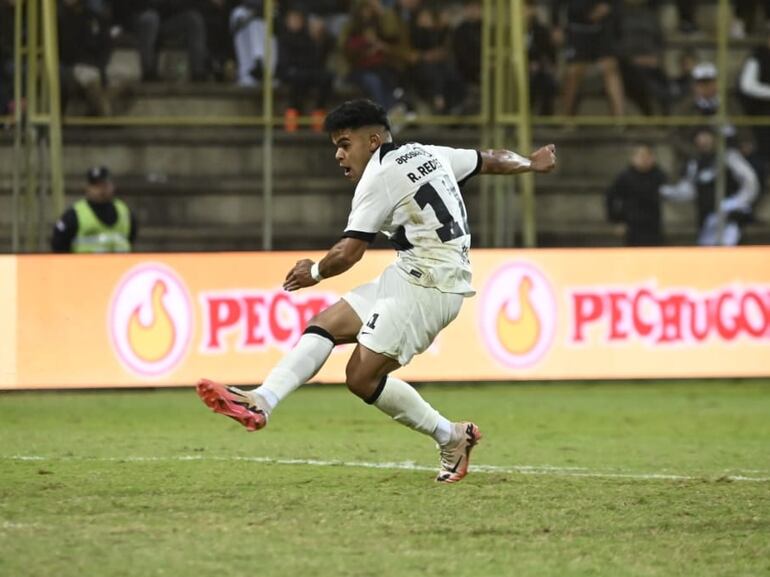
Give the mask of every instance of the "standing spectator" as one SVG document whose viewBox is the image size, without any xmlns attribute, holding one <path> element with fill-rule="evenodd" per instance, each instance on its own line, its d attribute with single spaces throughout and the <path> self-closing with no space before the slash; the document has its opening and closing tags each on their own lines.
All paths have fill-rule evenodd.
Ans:
<svg viewBox="0 0 770 577">
<path fill-rule="evenodd" d="M 556 97 L 557 83 L 555 74 L 556 64 L 556 48 L 554 44 L 551 31 L 538 17 L 534 0 L 527 0 L 525 7 L 528 33 L 527 40 L 530 86 L 530 102 L 533 113 L 541 115 L 552 115 L 554 111 L 554 102 Z"/>
<path fill-rule="evenodd" d="M 412 75 L 418 93 L 429 101 L 433 114 L 458 113 L 465 96 L 464 84 L 450 59 L 450 39 L 449 28 L 436 10 L 423 6 L 416 13 L 410 32 L 411 43 L 414 56 Z"/>
<path fill-rule="evenodd" d="M 112 114 L 112 105 L 108 89 L 106 70 L 112 51 L 112 41 L 109 22 L 100 14 L 91 9 L 85 0 L 63 0 L 59 7 L 59 49 L 62 83 L 62 110 L 66 110 L 70 97 L 82 94 L 87 102 L 89 115 L 107 116 Z"/>
<path fill-rule="evenodd" d="M 158 65 L 158 43 L 168 37 L 181 36 L 185 44 L 189 61 L 190 79 L 195 82 L 207 80 L 207 46 L 206 27 L 199 2 L 195 0 L 137 0 L 132 8 L 134 31 L 137 37 L 143 81 L 155 81 L 159 80 Z"/>
<path fill-rule="evenodd" d="M 626 246 L 658 246 L 663 244 L 660 191 L 667 179 L 666 175 L 659 167 L 652 147 L 648 144 L 640 144 L 635 146 L 631 155 L 629 166 L 618 175 L 606 193 L 606 207 L 608 220 L 622 226 L 624 234 Z"/>
<path fill-rule="evenodd" d="M 244 0 L 233 11 L 230 18 L 230 29 L 233 37 L 237 61 L 237 85 L 244 87 L 251 87 L 258 86 L 263 76 L 265 61 L 265 44 L 267 29 L 264 19 L 264 5 L 263 0 Z M 277 41 L 274 35 L 270 42 L 270 70 L 275 71 L 278 55 Z"/>
<path fill-rule="evenodd" d="M 699 128 L 694 137 L 695 153 L 686 163 L 683 176 L 677 184 L 662 186 L 661 192 L 665 198 L 677 201 L 696 201 L 696 220 L 699 231 L 697 243 L 702 246 L 712 246 L 720 244 L 730 246 L 739 244 L 742 226 L 751 219 L 752 206 L 758 194 L 759 186 L 757 175 L 747 160 L 734 148 L 728 148 L 725 156 L 726 188 L 725 195 L 718 207 L 716 201 L 716 183 L 717 173 L 716 136 L 710 128 Z M 720 240 L 719 236 L 720 212 L 724 219 L 724 229 Z"/>
<path fill-rule="evenodd" d="M 764 115 L 770 115 L 770 35 L 768 35 L 765 44 L 756 48 L 744 64 L 740 74 L 739 91 L 746 114 L 759 116 Z M 763 158 L 765 164 L 770 164 L 770 126 L 762 126 L 756 125 L 753 129 L 758 154 Z"/>
<path fill-rule="evenodd" d="M 90 168 L 86 175 L 87 182 L 84 196 L 65 211 L 55 225 L 51 243 L 52 252 L 63 253 L 99 253 L 130 252 L 132 244 L 137 238 L 137 223 L 135 217 L 124 202 L 114 196 L 115 188 L 108 169 L 102 165 Z"/>
<path fill-rule="evenodd" d="M 368 96 L 387 110 L 393 108 L 397 101 L 395 91 L 399 84 L 398 79 L 399 68 L 403 51 L 403 33 L 400 29 L 398 19 L 394 11 L 383 8 L 380 0 L 357 0 L 352 9 L 351 17 L 342 35 L 341 42 L 345 56 L 350 66 L 350 77 Z"/>
<path fill-rule="evenodd" d="M 597 63 L 603 73 L 605 91 L 608 98 L 611 112 L 614 116 L 622 116 L 624 111 L 624 94 L 615 51 L 618 11 L 618 1 L 588 0 L 554 0 L 553 11 L 553 22 L 556 34 L 560 38 L 564 37 L 562 30 L 562 7 L 566 4 L 566 31 L 565 58 L 567 62 L 566 78 L 564 84 L 564 102 L 565 114 L 573 116 L 576 112 L 580 85 L 584 77 L 587 65 Z"/>
<path fill-rule="evenodd" d="M 669 114 L 671 105 L 671 93 L 669 80 L 663 68 L 663 52 L 664 38 L 658 14 L 655 8 L 656 0 L 624 0 L 623 9 L 620 20 L 619 57 L 620 70 L 626 96 L 637 105 L 643 114 L 650 115 L 656 112 L 656 108 L 663 114 Z"/>
<path fill-rule="evenodd" d="M 456 66 L 466 84 L 479 85 L 480 79 L 482 44 L 482 5 L 481 0 L 465 0 L 462 13 L 462 18 L 458 26 L 454 30 L 452 42 Z"/>
<path fill-rule="evenodd" d="M 298 6 L 287 9 L 284 19 L 284 25 L 278 35 L 278 54 L 277 77 L 289 87 L 289 101 L 285 116 L 285 127 L 287 131 L 295 131 L 297 127 L 297 119 L 303 106 L 303 102 L 308 95 L 316 92 L 314 108 L 312 114 L 314 131 L 321 131 L 328 98 L 331 92 L 334 76 L 325 66 L 330 47 L 329 41 L 322 29 L 316 30 L 314 38 L 309 30 L 306 15 Z"/>
</svg>

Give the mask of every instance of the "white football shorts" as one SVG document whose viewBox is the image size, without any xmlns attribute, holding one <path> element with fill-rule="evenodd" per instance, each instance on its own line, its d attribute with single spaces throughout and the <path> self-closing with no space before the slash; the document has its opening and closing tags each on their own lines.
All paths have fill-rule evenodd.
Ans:
<svg viewBox="0 0 770 577">
<path fill-rule="evenodd" d="M 373 351 L 397 360 L 403 366 L 408 364 L 414 355 L 421 353 L 429 347 L 440 331 L 457 317 L 464 298 L 461 294 L 445 293 L 433 288 L 426 288 L 410 283 L 395 265 L 391 265 L 375 280 L 351 290 L 342 297 L 354 310 L 363 323 L 357 337 L 360 344 Z"/>
</svg>

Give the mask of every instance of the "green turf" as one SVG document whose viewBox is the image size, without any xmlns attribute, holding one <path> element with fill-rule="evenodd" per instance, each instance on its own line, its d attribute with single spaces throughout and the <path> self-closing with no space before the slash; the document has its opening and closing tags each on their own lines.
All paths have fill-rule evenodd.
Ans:
<svg viewBox="0 0 770 577">
<path fill-rule="evenodd" d="M 451 418 L 474 418 L 486 436 L 474 455 L 474 464 L 538 468 L 501 473 L 474 473 L 457 486 L 436 486 L 429 471 L 253 462 L 236 457 L 381 463 L 411 461 L 419 465 L 436 464 L 433 442 L 395 424 L 339 387 L 309 387 L 296 393 L 279 408 L 267 430 L 249 435 L 233 422 L 208 412 L 191 390 L 128 392 L 19 393 L 0 395 L 0 574 L 4 577 L 51 576 L 349 576 L 653 576 L 770 575 L 770 481 L 741 481 L 735 476 L 770 479 L 770 382 L 723 383 L 443 386 L 423 387 L 424 396 Z M 680 475 L 683 479 L 644 478 L 652 474 Z"/>
</svg>

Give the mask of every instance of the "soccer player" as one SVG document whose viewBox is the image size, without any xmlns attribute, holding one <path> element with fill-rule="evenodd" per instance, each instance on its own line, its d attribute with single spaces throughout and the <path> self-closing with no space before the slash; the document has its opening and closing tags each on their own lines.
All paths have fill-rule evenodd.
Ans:
<svg viewBox="0 0 770 577">
<path fill-rule="evenodd" d="M 388 118 L 381 105 L 362 99 L 343 103 L 325 118 L 325 128 L 337 150 L 335 156 L 347 179 L 357 184 L 347 225 L 342 237 L 319 262 L 302 259 L 288 272 L 282 288 L 292 292 L 347 271 L 359 261 L 378 232 L 385 233 L 397 250 L 397 259 L 376 279 L 345 294 L 342 299 L 314 317 L 294 348 L 277 364 L 260 387 L 248 391 L 202 379 L 196 388 L 200 397 L 215 412 L 231 417 L 253 432 L 264 427 L 277 404 L 318 372 L 336 344 L 357 343 L 346 367 L 346 385 L 357 396 L 408 427 L 432 437 L 440 447 L 440 469 L 435 480 L 452 484 L 466 476 L 470 452 L 482 436 L 473 422 L 452 422 L 431 407 L 412 386 L 390 374 L 428 348 L 440 331 L 458 315 L 464 298 L 473 296 L 469 252 L 471 239 L 460 185 L 476 174 L 517 174 L 529 171 L 548 172 L 555 166 L 555 145 L 544 146 L 526 158 L 507 150 L 478 151 L 410 143 L 399 145 L 393 142 Z"/>
</svg>

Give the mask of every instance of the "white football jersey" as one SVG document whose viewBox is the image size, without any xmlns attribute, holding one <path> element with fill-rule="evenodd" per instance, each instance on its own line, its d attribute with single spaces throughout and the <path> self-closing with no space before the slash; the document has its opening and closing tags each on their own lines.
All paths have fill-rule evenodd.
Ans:
<svg viewBox="0 0 770 577">
<path fill-rule="evenodd" d="M 469 255 L 471 239 L 466 210 L 459 185 L 480 171 L 482 159 L 479 151 L 410 143 L 399 146 L 387 142 L 370 159 L 356 188 L 348 221 L 344 236 L 372 241 L 377 232 L 385 233 L 398 252 L 397 266 L 413 284 L 437 289 L 443 292 L 473 296 Z"/>
</svg>

